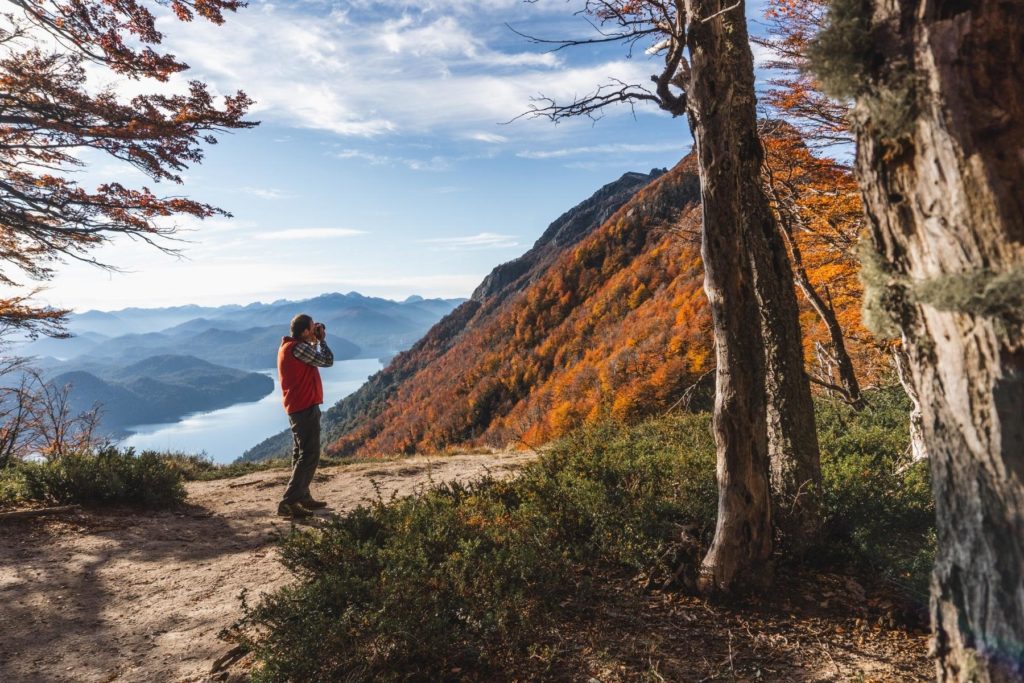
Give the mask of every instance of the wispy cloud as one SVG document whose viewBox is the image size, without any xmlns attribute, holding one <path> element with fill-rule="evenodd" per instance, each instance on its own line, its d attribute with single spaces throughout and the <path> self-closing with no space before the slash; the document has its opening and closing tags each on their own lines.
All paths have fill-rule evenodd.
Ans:
<svg viewBox="0 0 1024 683">
<path fill-rule="evenodd" d="M 467 236 L 423 239 L 417 242 L 429 245 L 436 250 L 470 250 L 487 249 L 508 248 L 520 246 L 515 236 L 486 232 L 482 232 L 475 235 Z"/>
<path fill-rule="evenodd" d="M 584 146 L 546 150 L 530 150 L 518 152 L 516 156 L 528 159 L 552 159 L 586 155 L 621 155 L 625 154 L 659 152 L 680 147 L 679 142 L 665 142 L 667 143 L 644 144 L 608 144 Z"/>
<path fill-rule="evenodd" d="M 507 142 L 508 138 L 505 136 L 492 133 L 482 132 L 475 132 L 467 134 L 467 139 L 485 143 L 496 144 Z"/>
<path fill-rule="evenodd" d="M 350 237 L 366 234 L 366 231 L 344 228 L 328 228 L 298 228 L 278 230 L 255 234 L 254 238 L 258 240 L 305 240 Z"/>
<path fill-rule="evenodd" d="M 247 187 L 242 187 L 236 191 L 263 199 L 270 200 L 277 200 L 295 198 L 294 194 L 275 188 Z"/>
<path fill-rule="evenodd" d="M 361 159 L 372 165 L 399 165 L 404 166 L 414 171 L 444 171 L 451 168 L 451 161 L 446 157 L 438 155 L 423 159 L 397 156 L 384 155 L 357 149 L 343 149 L 333 153 L 335 157 L 342 159 Z"/>
</svg>

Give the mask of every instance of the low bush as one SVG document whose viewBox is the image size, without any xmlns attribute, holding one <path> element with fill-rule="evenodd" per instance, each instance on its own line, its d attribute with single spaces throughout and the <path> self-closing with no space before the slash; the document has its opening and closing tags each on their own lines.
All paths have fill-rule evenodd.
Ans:
<svg viewBox="0 0 1024 683">
<path fill-rule="evenodd" d="M 321 529 L 295 531 L 282 543 L 283 562 L 300 580 L 245 607 L 245 616 L 232 634 L 254 651 L 258 662 L 254 676 L 259 681 L 436 680 L 451 678 L 453 671 L 469 672 L 522 672 L 524 657 L 532 650 L 543 650 L 565 609 L 601 596 L 595 578 L 610 572 L 661 578 L 680 562 L 681 530 L 706 548 L 714 527 L 717 504 L 714 445 L 708 414 L 657 418 L 632 427 L 608 422 L 584 428 L 555 443 L 549 451 L 511 480 L 484 479 L 470 484 L 446 484 L 403 499 L 378 502 L 338 517 Z M 820 406 L 828 557 L 854 570 L 906 577 L 924 566 L 930 545 L 928 480 L 917 467 L 904 468 L 908 410 L 892 393 L 881 392 L 861 414 L 829 403 Z M 894 550 L 894 533 L 904 545 Z M 699 549 L 687 561 L 696 564 Z"/>
<path fill-rule="evenodd" d="M 935 554 L 935 514 L 928 462 L 911 463 L 909 457 L 909 402 L 901 387 L 895 386 L 866 393 L 867 407 L 859 412 L 842 403 L 821 402 L 818 407 L 819 438 L 821 442 L 825 523 L 822 559 L 868 577 L 884 579 L 904 589 L 908 596 L 922 602 L 927 600 L 929 577 Z"/>
<path fill-rule="evenodd" d="M 237 477 L 256 472 L 274 469 L 290 469 L 292 465 L 291 459 L 270 459 L 255 461 L 237 461 L 227 464 L 217 464 L 208 456 L 204 454 L 165 453 L 161 455 L 170 467 L 180 472 L 185 481 L 207 481 Z M 342 464 L 349 461 L 335 458 L 322 457 L 320 461 L 320 467 L 328 467 Z"/>
<path fill-rule="evenodd" d="M 283 561 L 301 580 L 248 607 L 240 631 L 261 662 L 258 680 L 332 680 L 442 679 L 453 669 L 506 671 L 550 628 L 561 605 L 588 594 L 586 576 L 597 567 L 645 569 L 659 562 L 683 523 L 705 528 L 712 522 L 715 503 L 713 451 L 705 417 L 688 416 L 647 423 L 631 430 L 609 423 L 585 429 L 556 444 L 550 453 L 509 482 L 488 478 L 469 484 L 445 484 L 411 497 L 360 508 L 315 531 L 294 531 L 282 546 Z"/>
<path fill-rule="evenodd" d="M 135 453 L 133 449 L 122 450 L 109 446 L 93 452 L 67 454 L 45 461 L 25 461 L 5 469 L 0 478 L 0 494 L 8 505 L 18 502 L 36 502 L 48 504 L 79 504 L 90 506 L 122 504 L 139 506 L 150 509 L 171 507 L 182 503 L 186 497 L 181 473 L 169 465 L 161 454 L 152 452 Z"/>
</svg>

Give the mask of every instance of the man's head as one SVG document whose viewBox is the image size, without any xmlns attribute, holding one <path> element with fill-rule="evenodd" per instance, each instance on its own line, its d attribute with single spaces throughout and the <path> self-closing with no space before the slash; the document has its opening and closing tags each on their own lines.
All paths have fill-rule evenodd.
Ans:
<svg viewBox="0 0 1024 683">
<path fill-rule="evenodd" d="M 294 339 L 303 339 L 308 335 L 303 333 L 312 332 L 313 321 L 312 317 L 306 314 L 298 314 L 291 320 L 290 327 L 290 336 Z"/>
</svg>

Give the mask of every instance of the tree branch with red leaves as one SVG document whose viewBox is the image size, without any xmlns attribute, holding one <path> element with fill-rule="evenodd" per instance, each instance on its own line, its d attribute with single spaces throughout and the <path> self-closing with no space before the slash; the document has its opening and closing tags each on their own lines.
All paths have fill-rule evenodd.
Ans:
<svg viewBox="0 0 1024 683">
<path fill-rule="evenodd" d="M 9 0 L 14 11 L 5 14 L 0 34 L 0 284 L 19 287 L 18 274 L 40 282 L 53 278 L 55 264 L 70 258 L 113 269 L 89 256 L 92 250 L 118 236 L 130 236 L 172 253 L 175 227 L 164 219 L 179 216 L 206 217 L 229 214 L 220 208 L 181 196 L 157 194 L 148 187 L 130 188 L 115 179 L 87 189 L 68 175 L 87 166 L 80 154 L 92 149 L 137 169 L 156 182 L 182 183 L 181 172 L 204 159 L 204 146 L 215 144 L 219 134 L 258 125 L 244 118 L 253 101 L 241 91 L 217 101 L 202 81 L 190 81 L 185 91 L 177 94 L 145 94 L 126 99 L 110 88 L 99 89 L 89 82 L 85 65 L 91 63 L 125 79 L 163 82 L 189 68 L 173 55 L 156 51 L 164 37 L 156 28 L 157 17 L 147 5 L 165 8 L 185 23 L 199 16 L 216 24 L 246 3 L 233 0 Z M 30 306 L 25 296 L 0 302 L 0 329 L 23 328 L 34 315 L 36 333 L 60 334 L 63 317 L 51 309 Z"/>
</svg>

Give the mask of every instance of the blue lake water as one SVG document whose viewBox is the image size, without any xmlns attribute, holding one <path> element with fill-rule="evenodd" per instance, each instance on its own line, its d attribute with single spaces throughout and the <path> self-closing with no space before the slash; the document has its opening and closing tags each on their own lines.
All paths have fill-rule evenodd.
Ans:
<svg viewBox="0 0 1024 683">
<path fill-rule="evenodd" d="M 134 434 L 123 441 L 121 445 L 133 447 L 137 450 L 167 450 L 190 453 L 205 453 L 217 463 L 231 463 L 246 450 L 268 437 L 288 428 L 288 421 L 283 409 L 275 370 L 267 370 L 266 374 L 276 381 L 274 391 L 259 401 L 236 404 L 222 409 L 190 415 L 175 423 L 134 426 L 129 428 Z M 336 362 L 332 368 L 321 369 L 324 391 L 324 408 L 331 406 L 360 387 L 368 377 L 383 367 L 378 359 L 357 359 Z"/>
</svg>

